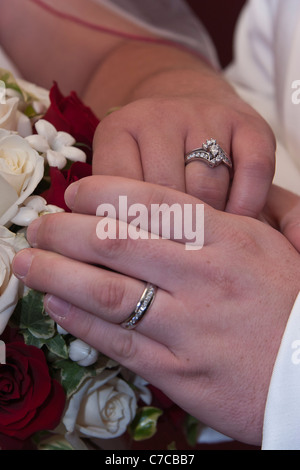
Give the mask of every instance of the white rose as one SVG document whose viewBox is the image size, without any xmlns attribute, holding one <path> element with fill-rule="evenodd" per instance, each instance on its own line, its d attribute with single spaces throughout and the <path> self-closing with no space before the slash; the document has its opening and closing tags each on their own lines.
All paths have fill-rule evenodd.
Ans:
<svg viewBox="0 0 300 470">
<path fill-rule="evenodd" d="M 0 104 L 0 128 L 11 131 L 16 132 L 23 137 L 26 137 L 32 134 L 32 129 L 30 119 L 24 114 L 19 110 L 20 98 L 16 96 L 12 96 L 7 98 L 5 102 Z"/>
<path fill-rule="evenodd" d="M 129 424 L 135 416 L 137 406 L 135 394 L 131 387 L 123 380 L 116 377 L 119 371 L 111 371 L 105 370 L 99 376 L 87 380 L 82 386 L 71 398 L 64 417 L 63 422 L 68 432 L 67 436 L 70 443 L 78 441 L 78 437 L 90 437 L 104 439 L 116 438 L 125 432 Z"/>
<path fill-rule="evenodd" d="M 50 105 L 49 91 L 34 84 L 18 78 L 17 82 L 21 89 L 35 98 L 33 102 L 34 109 L 36 106 L 40 109 L 36 109 L 36 111 L 41 113 L 43 115 Z"/>
<path fill-rule="evenodd" d="M 18 301 L 19 297 L 21 282 L 12 274 L 11 264 L 16 252 L 28 245 L 24 236 L 18 236 L 8 230 L 8 229 L 0 225 L 0 334 L 2 334 L 7 324 L 9 319 L 13 312 Z"/>
<path fill-rule="evenodd" d="M 25 139 L 17 135 L 13 135 L 0 129 L 0 225 L 6 225 L 15 216 L 18 211 L 18 207 L 31 195 L 43 177 L 44 173 L 44 160 L 28 143 Z"/>
</svg>

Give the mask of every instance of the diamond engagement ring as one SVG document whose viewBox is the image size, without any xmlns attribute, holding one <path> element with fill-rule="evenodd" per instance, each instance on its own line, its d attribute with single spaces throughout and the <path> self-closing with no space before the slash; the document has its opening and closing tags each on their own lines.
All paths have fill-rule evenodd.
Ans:
<svg viewBox="0 0 300 470">
<path fill-rule="evenodd" d="M 225 164 L 229 169 L 232 169 L 232 162 L 230 158 L 227 154 L 217 143 L 216 139 L 211 139 L 206 141 L 201 148 L 195 149 L 191 151 L 185 155 L 185 166 L 194 161 L 203 161 L 213 169 L 221 164 Z"/>
<path fill-rule="evenodd" d="M 133 313 L 129 317 L 129 318 L 120 324 L 126 329 L 134 329 L 149 309 L 153 302 L 157 289 L 157 287 L 149 283 L 147 283 L 143 293 Z"/>
</svg>

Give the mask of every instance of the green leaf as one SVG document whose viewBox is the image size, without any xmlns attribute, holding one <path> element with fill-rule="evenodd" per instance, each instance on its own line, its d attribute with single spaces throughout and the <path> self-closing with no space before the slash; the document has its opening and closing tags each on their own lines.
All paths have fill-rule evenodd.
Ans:
<svg viewBox="0 0 300 470">
<path fill-rule="evenodd" d="M 45 344 L 51 353 L 52 353 L 56 356 L 63 359 L 68 359 L 69 356 L 68 351 L 68 347 L 64 339 L 61 335 L 57 334 L 52 338 L 46 340 Z"/>
<path fill-rule="evenodd" d="M 12 321 L 22 330 L 28 330 L 36 339 L 48 339 L 54 336 L 56 331 L 54 321 L 48 316 L 44 310 L 43 300 L 45 295 L 34 290 L 29 290 L 27 294 L 21 299 L 19 301 L 15 310 Z"/>
<path fill-rule="evenodd" d="M 68 359 L 69 356 L 68 351 L 68 347 L 63 337 L 58 334 L 53 337 L 49 339 L 44 339 L 33 336 L 30 330 L 21 330 L 22 335 L 23 333 L 24 340 L 27 345 L 34 346 L 40 349 L 42 349 L 45 345 L 52 354 L 55 359 Z"/>
<path fill-rule="evenodd" d="M 177 450 L 176 443 L 177 442 L 173 441 L 171 443 L 167 445 L 167 450 Z"/>
<path fill-rule="evenodd" d="M 184 426 L 185 433 L 188 444 L 192 447 L 193 447 L 197 444 L 197 440 L 199 433 L 199 420 L 190 415 L 187 415 L 185 419 Z"/>
<path fill-rule="evenodd" d="M 21 331 L 21 334 L 22 332 L 24 338 L 25 344 L 32 346 L 34 346 L 40 349 L 44 346 L 45 342 L 45 340 L 39 339 L 33 336 L 28 330 Z"/>
<path fill-rule="evenodd" d="M 78 389 L 87 378 L 93 377 L 96 375 L 96 371 L 91 367 L 83 367 L 74 362 L 70 360 L 61 360 L 63 361 L 58 361 L 53 364 L 53 368 L 60 369 L 61 379 L 61 384 L 66 392 L 67 398 L 70 398 Z"/>
<path fill-rule="evenodd" d="M 49 433 L 38 433 L 34 436 L 33 440 L 37 448 L 37 450 L 74 450 L 74 449 L 71 445 L 65 438 L 63 435 L 54 434 L 49 437 Z"/>
<path fill-rule="evenodd" d="M 98 361 L 90 366 L 87 367 L 81 366 L 76 362 L 69 359 L 65 360 L 55 360 L 52 364 L 53 369 L 59 370 L 60 374 L 60 382 L 64 388 L 68 399 L 80 388 L 80 387 L 86 379 L 97 376 L 105 369 L 118 369 L 118 364 L 114 361 L 104 355 L 100 355 Z"/>
<path fill-rule="evenodd" d="M 24 113 L 27 117 L 31 119 L 32 118 L 38 115 L 37 114 L 37 113 L 31 104 L 30 104 L 25 108 Z"/>
<path fill-rule="evenodd" d="M 129 432 L 135 441 L 140 441 L 148 439 L 152 437 L 156 433 L 157 427 L 157 422 L 159 417 L 163 414 L 162 410 L 154 407 L 147 406 L 139 409 L 138 410 L 135 417 L 133 421 L 129 427 Z"/>
</svg>

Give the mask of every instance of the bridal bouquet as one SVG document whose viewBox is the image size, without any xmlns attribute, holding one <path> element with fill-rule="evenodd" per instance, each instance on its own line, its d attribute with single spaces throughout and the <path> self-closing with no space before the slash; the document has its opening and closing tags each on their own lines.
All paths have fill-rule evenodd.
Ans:
<svg viewBox="0 0 300 470">
<path fill-rule="evenodd" d="M 26 227 L 36 218 L 50 213 L 69 210 L 64 203 L 64 193 L 68 185 L 81 178 L 91 175 L 92 143 L 94 132 L 99 122 L 90 109 L 83 105 L 75 93 L 65 98 L 55 83 L 49 93 L 27 82 L 17 80 L 6 70 L 0 69 L 0 288 L 0 355 L 0 449 L 12 449 L 35 448 L 39 450 L 48 449 L 88 449 L 90 440 L 95 440 L 101 446 L 101 440 L 116 438 L 129 431 L 132 440 L 148 439 L 156 432 L 157 422 L 162 413 L 161 407 L 153 406 L 153 389 L 139 377 L 60 328 L 44 311 L 43 302 L 44 294 L 24 287 L 13 275 L 11 265 L 15 253 L 28 245 L 26 238 Z"/>
</svg>

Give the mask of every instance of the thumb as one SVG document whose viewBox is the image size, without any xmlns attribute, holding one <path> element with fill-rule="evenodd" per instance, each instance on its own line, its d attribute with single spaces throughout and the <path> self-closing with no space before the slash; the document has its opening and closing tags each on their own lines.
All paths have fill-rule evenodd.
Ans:
<svg viewBox="0 0 300 470">
<path fill-rule="evenodd" d="M 267 203 L 264 210 L 264 215 L 270 224 L 281 231 L 290 242 L 297 250 L 300 254 L 300 197 L 297 195 L 277 186 L 273 185 L 270 190 L 268 197 Z"/>
</svg>

